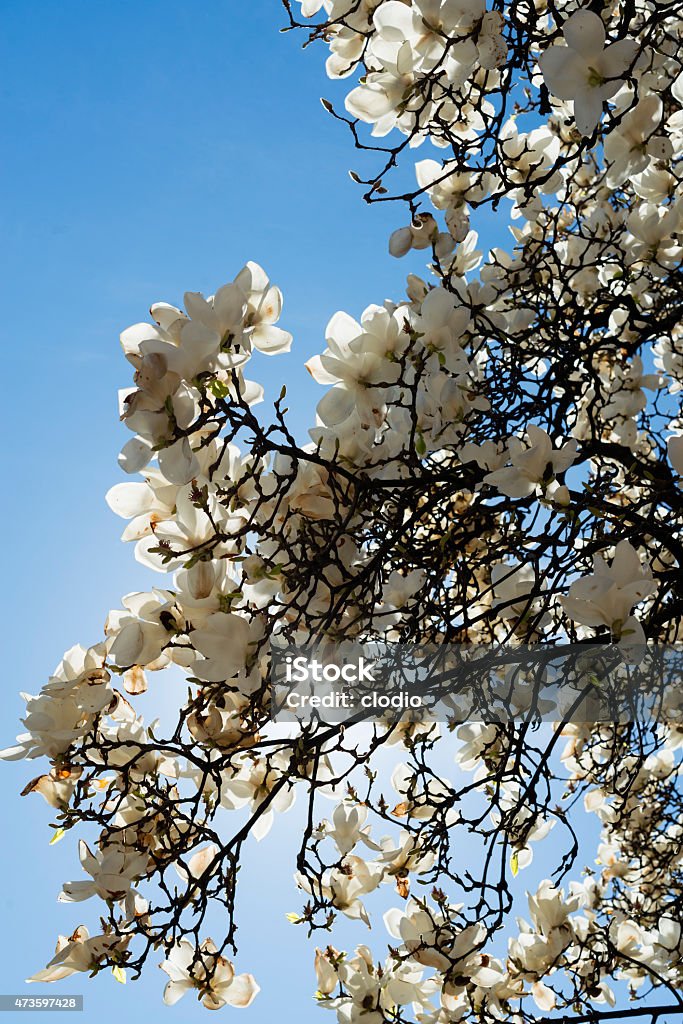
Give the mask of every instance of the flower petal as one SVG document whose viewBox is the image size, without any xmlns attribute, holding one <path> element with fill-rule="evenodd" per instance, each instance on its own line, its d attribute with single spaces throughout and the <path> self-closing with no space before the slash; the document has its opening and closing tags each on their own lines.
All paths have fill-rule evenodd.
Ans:
<svg viewBox="0 0 683 1024">
<path fill-rule="evenodd" d="M 605 29 L 602 21 L 597 14 L 587 10 L 581 10 L 574 13 L 563 25 L 563 34 L 568 46 L 587 59 L 593 59 L 602 53 L 605 43 Z"/>
</svg>

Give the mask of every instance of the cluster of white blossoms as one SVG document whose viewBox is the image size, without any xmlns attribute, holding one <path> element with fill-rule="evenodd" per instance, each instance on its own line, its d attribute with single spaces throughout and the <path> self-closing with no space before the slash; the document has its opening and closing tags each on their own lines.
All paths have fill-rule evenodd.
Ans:
<svg viewBox="0 0 683 1024">
<path fill-rule="evenodd" d="M 512 199 L 514 213 L 536 221 L 543 213 L 545 195 L 562 192 L 562 181 L 581 173 L 583 157 L 601 130 L 609 189 L 629 184 L 644 200 L 672 200 L 676 191 L 675 165 L 681 149 L 681 104 L 683 81 L 676 43 L 680 15 L 674 6 L 658 13 L 651 0 L 638 0 L 627 18 L 622 4 L 607 5 L 600 14 L 583 4 L 551 13 L 544 3 L 515 6 L 495 5 L 491 10 L 480 0 L 327 0 L 319 4 L 300 0 L 304 19 L 316 18 L 312 38 L 324 37 L 331 49 L 326 71 L 331 78 L 360 77 L 360 84 L 349 92 L 344 103 L 352 121 L 370 124 L 372 136 L 384 137 L 398 128 L 414 147 L 429 139 L 435 146 L 454 150 L 442 163 L 429 158 L 417 164 L 417 197 L 427 192 L 437 210 L 445 210 L 447 231 L 443 233 L 430 213 L 414 213 L 410 226 L 397 230 L 389 245 L 394 256 L 436 242 L 436 252 L 443 260 L 467 235 L 471 207 Z M 384 179 L 395 163 L 390 159 L 377 177 L 368 179 L 370 199 L 386 192 Z M 674 111 L 665 109 L 673 98 Z"/>
<path fill-rule="evenodd" d="M 457 923 L 463 905 L 431 905 L 425 900 L 409 899 L 403 910 L 394 909 L 385 915 L 385 926 L 394 940 L 393 955 L 383 964 L 373 964 L 368 948 L 361 945 L 351 959 L 331 947 L 315 951 L 319 998 L 326 1007 L 336 1009 L 339 1022 L 357 1024 L 368 1019 L 378 1024 L 386 1019 L 383 1012 L 409 1003 L 417 1020 L 458 1021 L 483 1010 L 494 1020 L 509 1020 L 511 1002 L 530 997 L 539 1010 L 547 1012 L 555 1008 L 556 1002 L 552 988 L 541 980 L 567 963 L 575 970 L 579 969 L 578 958 L 591 932 L 591 886 L 574 882 L 569 896 L 548 880 L 543 880 L 534 894 L 527 896 L 532 924 L 518 918 L 519 935 L 509 940 L 506 960 L 480 951 L 487 934 L 484 924 L 461 925 Z M 613 1004 L 610 989 L 604 984 L 599 992 L 603 1000 Z M 436 971 L 425 978 L 425 967 Z M 586 915 L 578 915 L 575 911 L 586 908 Z M 334 995 L 340 985 L 344 995 Z"/>
<path fill-rule="evenodd" d="M 402 904 L 384 915 L 391 942 L 380 962 L 365 944 L 349 956 L 330 945 L 317 951 L 318 999 L 345 1024 L 413 1019 L 420 1023 L 513 1021 L 578 1006 L 586 1015 L 615 1002 L 619 985 L 683 987 L 680 906 L 682 812 L 678 790 L 683 728 L 673 692 L 648 742 L 626 726 L 563 723 L 544 746 L 520 723 L 470 722 L 453 732 L 430 722 L 381 720 L 365 733 L 314 722 L 288 732 L 273 725 L 270 712 L 270 644 L 371 640 L 494 646 L 605 642 L 620 647 L 681 641 L 683 346 L 681 326 L 683 87 L 675 44 L 683 22 L 643 0 L 596 10 L 574 3 L 561 15 L 543 4 L 487 9 L 484 0 L 301 0 L 301 16 L 323 18 L 332 77 L 363 73 L 347 98 L 347 112 L 383 137 L 398 129 L 402 147 L 431 139 L 446 158 L 418 160 L 409 222 L 389 240 L 394 256 L 423 249 L 432 261 L 424 278 L 410 273 L 403 298 L 331 317 L 323 351 L 305 365 L 323 391 L 306 444 L 290 434 L 281 393 L 269 423 L 254 412 L 264 388 L 246 376 L 248 362 L 290 351 L 293 337 L 279 326 L 283 296 L 253 262 L 208 298 L 189 291 L 181 308 L 162 302 L 120 337 L 134 382 L 121 396 L 121 420 L 134 435 L 121 451 L 120 468 L 131 477 L 106 495 L 141 563 L 164 576 L 162 587 L 124 596 L 94 647 L 72 647 L 38 696 L 26 695 L 25 731 L 2 758 L 47 758 L 46 772 L 27 784 L 58 813 L 53 842 L 87 822 L 79 847 L 81 877 L 63 883 L 61 902 L 96 902 L 103 916 L 96 936 L 79 925 L 33 982 L 110 969 L 119 980 L 139 975 L 150 952 L 162 951 L 168 1004 L 192 990 L 208 1009 L 248 1006 L 259 990 L 253 976 L 234 972 L 238 868 L 245 843 L 264 839 L 301 790 L 309 807 L 295 879 L 307 903 L 292 919 L 314 930 L 332 928 L 338 915 L 371 926 L 373 900 L 392 887 Z M 534 845 L 569 832 L 577 794 L 601 821 L 600 869 L 561 884 L 577 858 L 571 843 L 551 880 L 540 880 L 528 895 L 529 919 L 510 926 L 514 877 L 532 866 Z M 481 252 L 472 224 L 478 207 L 510 201 L 512 245 Z M 143 719 L 137 698 L 150 687 L 177 716 L 169 732 Z M 384 794 L 373 757 L 386 744 L 406 754 Z M 429 760 L 444 736 L 454 746 L 458 777 L 451 783 Z M 226 917 L 226 937 L 215 943 L 207 934 L 209 910 L 217 903 Z M 317 795 L 336 800 L 330 818 L 318 813 Z M 561 758 L 553 754 L 558 733 L 570 737 Z M 418 211 L 419 196 L 427 196 L 434 212 Z"/>
<path fill-rule="evenodd" d="M 666 898 L 671 882 L 656 871 L 657 860 L 666 848 L 680 865 L 681 825 L 666 824 L 666 807 L 659 787 L 682 772 L 673 752 L 683 741 L 669 730 L 662 748 L 638 764 L 633 786 L 618 807 L 605 796 L 611 790 L 606 778 L 614 767 L 608 746 L 621 739 L 612 726 L 564 726 L 568 742 L 561 761 L 570 774 L 570 789 L 589 783 L 584 800 L 586 811 L 599 814 L 604 828 L 598 851 L 599 874 L 589 871 L 582 881 L 571 881 L 568 892 L 547 878 L 540 881 L 533 892 L 527 892 L 529 919 L 516 917 L 516 932 L 508 936 L 506 956 L 493 955 L 486 950 L 488 934 L 484 923 L 467 923 L 463 904 L 447 904 L 444 893 L 435 889 L 431 898 L 410 896 L 402 909 L 394 908 L 384 914 L 385 927 L 392 939 L 389 957 L 382 963 L 374 963 L 371 950 L 364 944 L 351 957 L 330 945 L 316 951 L 317 997 L 323 1007 L 335 1010 L 341 1024 L 381 1023 L 398 1007 L 405 1014 L 410 1007 L 415 1020 L 443 1023 L 479 1016 L 495 1021 L 528 1019 L 512 1009 L 528 999 L 544 1015 L 566 1004 L 567 978 L 579 989 L 587 986 L 596 1013 L 602 1003 L 608 1010 L 616 1004 L 615 988 L 626 981 L 633 1000 L 647 982 L 679 989 L 683 983 L 681 963 L 683 937 L 677 915 L 660 915 L 649 928 L 638 923 L 649 900 Z M 473 723 L 459 729 L 460 746 L 456 758 L 462 769 L 474 772 L 482 787 L 490 785 L 509 749 L 499 726 Z M 341 804 L 335 813 L 336 837 L 350 880 L 357 876 L 362 861 L 348 855 L 355 842 L 379 850 L 372 840 L 365 807 L 343 809 Z M 422 855 L 412 862 L 401 861 L 404 876 L 429 872 L 435 857 Z M 401 792 L 410 774 L 407 766 L 394 773 L 394 786 Z M 609 901 L 610 886 L 616 878 L 625 884 L 614 904 Z M 622 783 L 638 759 L 626 757 L 619 768 Z M 513 875 L 524 865 L 518 849 L 512 856 Z M 541 839 L 550 832 L 549 823 L 537 830 L 531 839 Z M 374 887 L 383 880 L 381 870 L 374 871 Z M 649 835 L 657 836 L 654 845 L 646 842 Z"/>
</svg>

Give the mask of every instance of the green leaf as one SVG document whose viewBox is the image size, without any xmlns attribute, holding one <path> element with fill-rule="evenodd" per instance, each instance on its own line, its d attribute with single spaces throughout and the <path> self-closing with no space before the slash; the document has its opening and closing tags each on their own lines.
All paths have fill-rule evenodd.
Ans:
<svg viewBox="0 0 683 1024">
<path fill-rule="evenodd" d="M 229 393 L 229 387 L 223 382 L 217 379 L 209 383 L 209 388 L 216 399 L 224 399 Z"/>
<path fill-rule="evenodd" d="M 65 829 L 60 827 L 61 828 L 56 829 L 54 833 L 49 842 L 49 845 L 53 845 L 57 843 L 62 839 L 65 834 Z"/>
</svg>

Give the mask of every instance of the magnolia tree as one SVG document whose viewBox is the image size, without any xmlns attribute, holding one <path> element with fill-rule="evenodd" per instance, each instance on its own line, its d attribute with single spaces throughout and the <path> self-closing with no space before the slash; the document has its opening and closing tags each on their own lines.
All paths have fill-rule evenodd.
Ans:
<svg viewBox="0 0 683 1024">
<path fill-rule="evenodd" d="M 339 311 L 326 327 L 326 347 L 306 368 L 325 390 L 305 444 L 288 427 L 284 393 L 264 417 L 253 411 L 264 391 L 247 376 L 253 355 L 286 353 L 293 340 L 278 324 L 283 299 L 262 268 L 251 261 L 211 297 L 189 291 L 181 308 L 162 302 L 120 337 L 134 383 L 121 397 L 121 419 L 134 435 L 121 452 L 120 467 L 138 481 L 119 483 L 107 494 L 139 561 L 169 578 L 149 593 L 131 593 L 108 616 L 103 641 L 70 649 L 39 696 L 27 696 L 26 731 L 4 758 L 48 759 L 44 773 L 26 785 L 56 809 L 55 840 L 72 828 L 81 833 L 79 880 L 64 882 L 60 900 L 96 904 L 101 923 L 58 938 L 56 954 L 32 982 L 111 970 L 120 981 L 162 961 L 168 1005 L 192 990 L 208 1009 L 249 1005 L 260 990 L 253 975 L 235 970 L 237 924 L 250 902 L 236 884 L 243 851 L 299 798 L 306 807 L 295 876 L 302 898 L 292 922 L 318 939 L 310 992 L 344 1024 L 529 1021 L 554 1015 L 577 1022 L 683 1014 L 683 793 L 679 782 L 683 728 L 675 698 L 657 720 L 590 723 L 440 722 L 394 717 L 363 724 L 273 724 L 270 710 L 271 644 L 356 641 L 444 645 L 673 644 L 683 639 L 681 475 L 683 471 L 683 342 L 680 328 L 683 119 L 682 4 L 650 0 L 593 2 L 443 0 L 285 0 L 287 26 L 328 47 L 327 75 L 349 81 L 343 110 L 324 105 L 349 127 L 367 173 L 352 173 L 370 202 L 393 202 L 398 213 L 389 252 L 426 251 L 426 277 L 408 276 L 406 294 L 353 315 Z M 483 254 L 471 225 L 484 210 L 510 219 L 511 242 Z M 135 702 L 150 684 L 176 703 L 170 728 L 144 724 Z M 361 946 L 341 951 L 332 943 L 339 916 L 355 921 Z M 525 894 L 533 843 L 549 870 Z M 399 762 L 390 778 L 372 766 L 389 745 Z M 164 688 L 165 669 L 186 674 L 187 686 Z M 382 887 L 394 905 L 382 918 L 372 910 Z M 453 783 L 440 774 L 444 758 L 455 760 Z"/>
</svg>

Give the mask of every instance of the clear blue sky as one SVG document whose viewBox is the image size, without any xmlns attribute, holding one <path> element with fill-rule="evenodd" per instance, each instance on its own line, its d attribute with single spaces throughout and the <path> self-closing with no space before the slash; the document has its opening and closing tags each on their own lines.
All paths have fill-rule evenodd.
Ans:
<svg viewBox="0 0 683 1024">
<path fill-rule="evenodd" d="M 301 366 L 322 347 L 327 319 L 340 307 L 356 315 L 369 303 L 401 295 L 406 272 L 421 264 L 392 261 L 385 246 L 389 233 L 406 219 L 399 207 L 366 208 L 346 169 L 359 165 L 346 132 L 323 111 L 318 99 L 340 95 L 325 78 L 323 50 L 300 51 L 301 38 L 278 33 L 284 14 L 275 0 L 3 0 L 0 75 L 2 122 L 2 341 L 5 364 L 2 455 L 5 496 L 3 619 L 5 644 L 1 747 L 14 741 L 23 707 L 17 691 L 37 692 L 68 646 L 98 641 L 107 612 L 128 592 L 157 584 L 160 578 L 143 570 L 118 540 L 123 525 L 104 505 L 105 491 L 121 478 L 115 459 L 128 434 L 117 421 L 117 388 L 130 383 L 130 368 L 119 352 L 119 330 L 146 317 L 151 301 L 181 302 L 185 289 L 212 292 L 251 259 L 261 263 L 285 293 L 283 326 L 296 335 L 292 355 L 261 362 L 261 376 L 274 395 L 286 380 L 299 434 L 311 423 L 319 392 Z M 80 876 L 75 850 L 68 840 L 48 849 L 50 810 L 38 795 L 19 800 L 18 791 L 45 767 L 38 761 L 0 767 L 3 807 L 1 992 L 34 992 L 22 982 L 50 958 L 55 937 L 81 923 L 96 924 L 95 903 L 71 907 L 55 902 L 62 882 Z M 287 852 L 295 846 L 298 821 L 293 815 L 280 821 L 278 841 L 252 848 L 244 879 L 243 953 L 237 967 L 257 974 L 264 990 L 244 1019 L 258 1024 L 282 1018 L 282 985 L 291 998 L 285 1019 L 320 1021 L 322 1012 L 314 1006 L 312 964 L 304 934 L 287 924 L 283 914 L 299 905 Z M 190 996 L 166 1012 L 160 1002 L 165 976 L 152 969 L 145 981 L 122 988 L 107 975 L 92 984 L 78 977 L 50 988 L 49 993 L 86 992 L 85 1022 L 207 1019 Z"/>
</svg>

